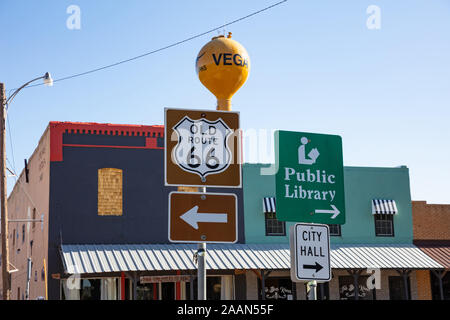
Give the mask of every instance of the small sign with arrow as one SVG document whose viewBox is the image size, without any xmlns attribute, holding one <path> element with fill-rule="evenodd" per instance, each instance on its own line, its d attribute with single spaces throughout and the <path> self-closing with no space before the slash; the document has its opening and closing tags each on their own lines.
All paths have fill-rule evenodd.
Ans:
<svg viewBox="0 0 450 320">
<path fill-rule="evenodd" d="M 329 229 L 328 225 L 298 223 L 290 228 L 291 267 L 291 279 L 295 282 L 305 282 L 313 280 L 320 282 L 331 281 L 330 251 L 329 238 Z"/>
<path fill-rule="evenodd" d="M 237 198 L 235 194 L 213 193 L 179 192 L 171 192 L 169 195 L 169 239 L 171 242 L 194 243 L 235 243 L 237 240 Z"/>
</svg>

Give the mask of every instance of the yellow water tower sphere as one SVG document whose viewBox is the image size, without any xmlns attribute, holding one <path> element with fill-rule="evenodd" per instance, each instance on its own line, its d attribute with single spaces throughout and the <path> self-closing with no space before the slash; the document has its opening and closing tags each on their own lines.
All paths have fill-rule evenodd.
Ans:
<svg viewBox="0 0 450 320">
<path fill-rule="evenodd" d="M 196 60 L 196 70 L 201 83 L 217 97 L 217 110 L 231 110 L 231 98 L 245 82 L 248 76 L 250 68 L 250 60 L 247 52 L 243 46 L 236 41 L 231 39 L 231 32 L 226 38 L 222 35 L 214 37 L 200 51 Z"/>
</svg>

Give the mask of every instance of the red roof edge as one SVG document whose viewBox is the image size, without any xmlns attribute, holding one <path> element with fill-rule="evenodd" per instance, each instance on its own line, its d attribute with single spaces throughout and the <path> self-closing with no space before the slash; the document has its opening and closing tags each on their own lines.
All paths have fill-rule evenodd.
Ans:
<svg viewBox="0 0 450 320">
<path fill-rule="evenodd" d="M 50 131 L 50 161 L 63 161 L 63 133 L 79 133 L 97 135 L 114 135 L 137 136 L 143 136 L 147 137 L 147 146 L 151 149 L 156 149 L 156 139 L 164 137 L 164 125 L 140 125 L 118 124 L 103 123 L 81 122 L 68 122 L 52 121 L 49 123 Z"/>
</svg>

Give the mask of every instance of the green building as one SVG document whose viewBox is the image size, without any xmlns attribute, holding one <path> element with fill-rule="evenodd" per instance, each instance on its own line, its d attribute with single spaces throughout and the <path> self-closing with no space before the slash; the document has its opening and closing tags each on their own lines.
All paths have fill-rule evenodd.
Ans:
<svg viewBox="0 0 450 320">
<path fill-rule="evenodd" d="M 342 225 L 330 225 L 332 280 L 328 283 L 318 284 L 317 295 L 319 299 L 418 299 L 420 288 L 417 284 L 415 271 L 423 269 L 438 269 L 442 267 L 413 245 L 413 226 L 410 190 L 409 171 L 406 166 L 391 168 L 357 167 L 344 167 L 346 223 Z M 280 252 L 289 253 L 289 227 L 296 222 L 284 222 L 276 220 L 275 175 L 270 174 L 270 165 L 254 164 L 245 164 L 243 170 L 245 239 L 247 244 L 260 245 L 265 251 L 269 259 L 279 262 L 284 259 Z M 307 299 L 308 286 L 302 283 L 293 284 L 290 280 L 289 270 L 279 267 L 262 269 L 257 272 L 247 273 L 247 298 L 254 299 L 286 298 L 291 299 Z M 266 296 L 261 295 L 263 286 Z M 358 286 L 358 295 L 354 295 Z"/>
</svg>

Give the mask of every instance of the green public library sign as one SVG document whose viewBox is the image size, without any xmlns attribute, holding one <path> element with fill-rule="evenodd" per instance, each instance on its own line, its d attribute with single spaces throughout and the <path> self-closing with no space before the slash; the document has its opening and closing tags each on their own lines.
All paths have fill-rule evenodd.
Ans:
<svg viewBox="0 0 450 320">
<path fill-rule="evenodd" d="M 278 220 L 310 223 L 345 224 L 345 207 L 342 140 L 340 136 L 286 131 L 275 131 L 275 146 L 277 170 L 276 177 L 276 215 Z"/>
</svg>

